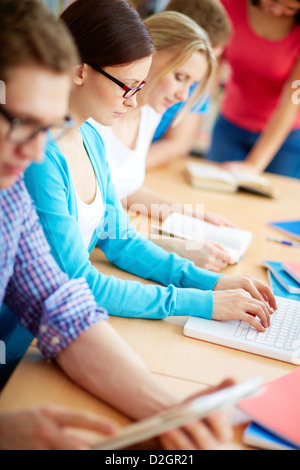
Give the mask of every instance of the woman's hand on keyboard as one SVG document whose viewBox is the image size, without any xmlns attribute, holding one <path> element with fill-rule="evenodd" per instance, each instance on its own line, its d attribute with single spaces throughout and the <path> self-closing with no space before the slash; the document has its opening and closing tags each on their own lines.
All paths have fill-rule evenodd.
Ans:
<svg viewBox="0 0 300 470">
<path fill-rule="evenodd" d="M 252 297 L 250 293 L 243 289 L 239 288 L 237 289 L 218 291 L 219 290 L 213 292 L 213 312 L 212 319 L 220 321 L 239 320 L 247 322 L 261 332 L 265 332 L 266 328 L 270 326 L 270 313 L 265 301 L 258 300 Z"/>
<path fill-rule="evenodd" d="M 273 292 L 268 284 L 251 276 L 224 276 L 219 279 L 214 288 L 214 291 L 218 290 L 237 289 L 243 289 L 249 293 L 255 299 L 261 301 L 265 303 L 271 315 L 277 308 L 276 301 Z"/>
</svg>

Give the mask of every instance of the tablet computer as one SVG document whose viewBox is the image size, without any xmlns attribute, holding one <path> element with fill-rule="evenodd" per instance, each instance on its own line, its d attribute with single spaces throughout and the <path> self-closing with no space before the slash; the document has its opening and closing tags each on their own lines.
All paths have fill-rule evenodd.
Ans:
<svg viewBox="0 0 300 470">
<path fill-rule="evenodd" d="M 135 422 L 123 428 L 114 436 L 104 440 L 93 446 L 94 450 L 117 450 L 126 448 L 147 440 L 158 436 L 166 432 L 202 418 L 206 417 L 215 411 L 228 407 L 244 399 L 257 393 L 261 390 L 262 379 L 258 377 L 248 381 L 219 390 L 210 394 L 188 400 L 151 417 Z"/>
</svg>

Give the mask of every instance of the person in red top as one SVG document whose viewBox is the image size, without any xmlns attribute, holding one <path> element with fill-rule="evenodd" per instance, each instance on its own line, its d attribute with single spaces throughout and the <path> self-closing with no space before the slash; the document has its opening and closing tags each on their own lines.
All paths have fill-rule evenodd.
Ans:
<svg viewBox="0 0 300 470">
<path fill-rule="evenodd" d="M 223 163 L 223 167 L 235 170 L 257 173 L 267 170 L 275 173 L 300 178 L 300 115 L 299 100 L 295 88 L 300 77 L 300 0 L 222 0 L 232 23 L 233 33 L 225 52 L 225 57 L 230 64 L 231 74 L 226 84 L 220 110 L 213 132 L 211 145 L 206 156 L 207 159 Z"/>
</svg>

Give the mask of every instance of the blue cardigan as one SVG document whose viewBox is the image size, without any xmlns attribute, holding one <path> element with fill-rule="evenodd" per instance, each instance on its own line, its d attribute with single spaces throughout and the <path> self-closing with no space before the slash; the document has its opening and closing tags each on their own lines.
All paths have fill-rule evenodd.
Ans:
<svg viewBox="0 0 300 470">
<path fill-rule="evenodd" d="M 63 271 L 72 278 L 85 277 L 99 306 L 105 307 L 110 315 L 132 317 L 161 319 L 171 315 L 186 315 L 199 316 L 211 319 L 213 306 L 213 297 L 212 290 L 221 275 L 196 267 L 193 263 L 174 254 L 170 254 L 136 232 L 121 204 L 116 194 L 105 155 L 104 143 L 98 133 L 89 123 L 85 123 L 80 129 L 82 137 L 102 193 L 105 212 L 101 222 L 95 231 L 88 250 L 85 247 L 78 224 L 75 191 L 66 160 L 55 142 L 48 143 L 44 160 L 41 164 L 32 164 L 25 173 L 25 182 L 38 212 L 40 220 L 54 257 Z M 136 281 L 129 281 L 106 275 L 98 271 L 90 262 L 89 255 L 96 245 L 103 251 L 107 259 L 121 269 L 143 278 L 152 280 L 163 285 L 145 285 Z"/>
</svg>

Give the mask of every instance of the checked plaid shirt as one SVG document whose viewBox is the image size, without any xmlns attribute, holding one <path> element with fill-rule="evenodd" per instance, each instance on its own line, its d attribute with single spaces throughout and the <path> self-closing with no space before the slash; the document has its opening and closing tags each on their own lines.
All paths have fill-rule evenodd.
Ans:
<svg viewBox="0 0 300 470">
<path fill-rule="evenodd" d="M 50 253 L 50 249 L 44 235 L 35 210 L 24 184 L 23 179 L 19 179 L 13 186 L 8 189 L 0 190 L 0 307 L 3 303 L 19 316 L 21 325 L 29 330 L 38 340 L 38 345 L 42 353 L 49 358 L 53 358 L 69 344 L 92 325 L 101 320 L 107 320 L 107 314 L 105 309 L 99 308 L 84 278 L 70 280 L 58 267 Z"/>
</svg>

